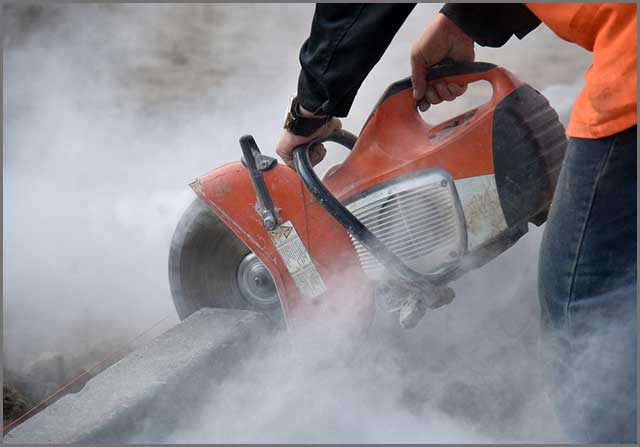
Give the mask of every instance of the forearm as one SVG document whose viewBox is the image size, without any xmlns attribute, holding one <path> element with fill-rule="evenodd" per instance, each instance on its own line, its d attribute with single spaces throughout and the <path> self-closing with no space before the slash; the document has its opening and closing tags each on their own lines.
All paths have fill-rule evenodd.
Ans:
<svg viewBox="0 0 640 447">
<path fill-rule="evenodd" d="M 342 117 L 347 115 L 359 88 L 370 71 L 379 60 L 415 4 L 317 4 L 310 36 L 302 47 L 300 54 L 301 71 L 298 84 L 298 98 L 302 107 L 316 114 Z"/>
</svg>

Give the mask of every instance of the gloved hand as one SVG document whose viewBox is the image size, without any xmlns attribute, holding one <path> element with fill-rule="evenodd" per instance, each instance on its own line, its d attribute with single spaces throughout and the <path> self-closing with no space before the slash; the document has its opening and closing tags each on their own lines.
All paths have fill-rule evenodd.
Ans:
<svg viewBox="0 0 640 447">
<path fill-rule="evenodd" d="M 311 135 L 307 137 L 296 135 L 285 129 L 281 135 L 276 146 L 276 152 L 281 158 L 285 164 L 292 168 L 294 167 L 293 160 L 293 148 L 317 138 L 323 138 L 329 135 L 334 131 L 342 127 L 341 121 L 337 118 L 333 118 Z M 326 152 L 326 148 L 321 144 L 316 144 L 310 151 L 309 155 L 311 164 L 314 166 L 324 159 Z M 299 111 L 301 115 L 313 117 L 314 115 L 300 106 Z"/>
<path fill-rule="evenodd" d="M 444 100 L 451 101 L 466 92 L 466 85 L 448 84 L 441 82 L 426 86 L 426 76 L 429 67 L 438 63 L 447 58 L 460 62 L 473 62 L 475 57 L 473 40 L 443 14 L 438 14 L 434 20 L 428 25 L 417 41 L 413 44 L 411 52 L 411 63 L 413 91 L 413 96 L 421 111 L 426 111 L 431 104 L 438 104 Z"/>
</svg>

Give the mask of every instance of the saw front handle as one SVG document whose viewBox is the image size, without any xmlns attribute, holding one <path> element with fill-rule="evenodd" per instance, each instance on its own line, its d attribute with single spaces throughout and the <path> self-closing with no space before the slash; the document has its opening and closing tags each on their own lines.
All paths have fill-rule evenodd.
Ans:
<svg viewBox="0 0 640 447">
<path fill-rule="evenodd" d="M 400 278 L 418 289 L 427 293 L 431 291 L 442 282 L 442 278 L 432 275 L 419 273 L 409 267 L 398 257 L 357 218 L 343 205 L 333 195 L 324 185 L 315 173 L 309 158 L 309 151 L 314 145 L 329 141 L 338 143 L 352 150 L 358 137 L 341 129 L 324 138 L 317 139 L 294 148 L 293 155 L 295 167 L 303 183 L 314 197 L 328 213 L 342 225 L 350 235 L 361 243 L 374 256 L 385 266 Z"/>
</svg>

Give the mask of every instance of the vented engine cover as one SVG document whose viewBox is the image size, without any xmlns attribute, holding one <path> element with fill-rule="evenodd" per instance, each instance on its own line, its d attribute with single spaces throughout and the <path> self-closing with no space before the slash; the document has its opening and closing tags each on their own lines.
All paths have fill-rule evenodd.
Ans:
<svg viewBox="0 0 640 447">
<path fill-rule="evenodd" d="M 406 264 L 417 272 L 426 273 L 443 273 L 450 267 L 455 265 L 466 249 L 466 233 L 463 213 L 453 180 L 446 171 L 436 168 L 429 168 L 392 180 L 359 194 L 345 205 L 361 222 Z M 363 269 L 372 279 L 379 280 L 389 279 L 391 275 L 366 248 L 352 238 Z"/>
</svg>

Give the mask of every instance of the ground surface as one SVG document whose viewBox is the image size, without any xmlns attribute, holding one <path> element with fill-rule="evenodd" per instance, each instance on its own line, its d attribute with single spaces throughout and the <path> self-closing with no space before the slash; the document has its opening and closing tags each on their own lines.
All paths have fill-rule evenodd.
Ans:
<svg viewBox="0 0 640 447">
<path fill-rule="evenodd" d="M 169 314 L 156 333 L 175 323 L 166 273 L 168 246 L 175 223 L 193 196 L 187 185 L 193 178 L 239 157 L 238 136 L 251 132 L 265 152 L 272 153 L 288 98 L 295 89 L 298 68 L 297 52 L 308 31 L 313 9 L 312 5 L 194 4 L 63 4 L 44 6 L 4 6 L 3 295 L 4 367 L 24 376 L 41 357 L 83 357 L 83 367 L 66 360 L 64 376 L 70 376 Z M 225 424 L 194 423 L 202 429 L 177 432 L 172 441 L 333 440 L 472 440 L 549 439 L 556 435 L 539 407 L 535 347 L 537 327 L 536 266 L 540 229 L 535 229 L 505 255 L 455 284 L 457 297 L 451 305 L 429 317 L 414 332 L 397 334 L 389 349 L 373 357 L 380 368 L 361 367 L 363 386 L 353 393 L 354 382 L 340 373 L 315 378 L 324 384 L 308 395 L 305 380 L 293 380 L 284 395 L 276 393 L 283 366 L 273 359 L 268 373 L 258 381 L 267 391 L 250 394 L 240 392 L 247 386 L 230 386 L 228 411 L 221 415 L 215 405 L 202 413 L 206 421 L 216 417 Z M 523 41 L 513 40 L 503 49 L 477 48 L 477 59 L 503 65 L 545 93 L 565 119 L 579 86 L 590 55 L 540 27 Z M 362 88 L 344 127 L 357 132 L 382 91 L 390 83 L 409 74 L 408 47 L 439 6 L 419 4 Z M 270 425 L 255 424 L 255 430 L 239 429 L 249 407 Z M 434 107 L 424 116 L 433 122 L 453 114 L 452 108 Z M 445 419 L 438 430 L 417 429 L 428 413 L 433 420 Z M 456 102 L 457 111 L 463 110 L 477 102 L 480 91 Z M 320 170 L 344 156 L 336 149 Z M 297 409 L 296 427 L 281 421 Z M 341 407 L 350 409 L 350 418 L 338 419 Z M 317 403 L 302 417 L 310 398 Z M 49 378 L 59 373 L 48 367 Z"/>
</svg>

